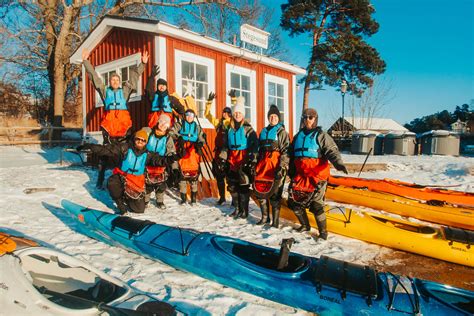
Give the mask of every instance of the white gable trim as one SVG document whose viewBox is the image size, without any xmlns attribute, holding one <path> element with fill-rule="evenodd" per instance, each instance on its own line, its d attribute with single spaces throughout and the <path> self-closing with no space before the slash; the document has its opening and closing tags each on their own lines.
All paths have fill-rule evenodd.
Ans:
<svg viewBox="0 0 474 316">
<path fill-rule="evenodd" d="M 84 48 L 91 50 L 100 43 L 100 42 L 113 27 L 117 27 L 136 30 L 169 36 L 185 40 L 192 43 L 232 55 L 234 57 L 239 57 L 247 60 L 264 64 L 269 66 L 287 71 L 292 73 L 301 75 L 306 73 L 306 69 L 270 57 L 261 55 L 239 47 L 225 43 L 215 39 L 187 30 L 182 29 L 164 22 L 160 22 L 152 23 L 118 19 L 106 17 L 99 24 L 79 47 L 70 58 L 70 63 L 81 63 L 82 59 L 81 55 Z"/>
</svg>

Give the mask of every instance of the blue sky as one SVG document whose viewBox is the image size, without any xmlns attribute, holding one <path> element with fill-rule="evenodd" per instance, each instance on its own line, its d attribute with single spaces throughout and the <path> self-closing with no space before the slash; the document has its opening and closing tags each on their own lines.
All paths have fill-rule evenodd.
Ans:
<svg viewBox="0 0 474 316">
<path fill-rule="evenodd" d="M 376 10 L 375 18 L 380 25 L 379 32 L 368 41 L 378 50 L 387 65 L 384 76 L 391 82 L 393 98 L 384 108 L 383 116 L 404 124 L 416 118 L 444 110 L 453 111 L 456 105 L 468 104 L 474 97 L 474 0 L 373 0 L 372 2 Z M 310 97 L 310 106 L 318 110 L 320 118 L 320 125 L 327 129 L 341 112 L 341 94 L 332 87 L 327 87 L 321 91 L 312 91 Z M 306 68 L 309 56 L 309 39 L 304 36 L 291 39 L 284 30 L 283 34 L 284 42 L 290 51 L 286 59 Z M 301 107 L 303 94 L 302 87 L 297 94 L 297 105 Z M 267 5 L 277 6 L 285 1 L 266 1 Z M 281 11 L 278 7 L 275 11 L 275 20 L 280 17 Z"/>
</svg>

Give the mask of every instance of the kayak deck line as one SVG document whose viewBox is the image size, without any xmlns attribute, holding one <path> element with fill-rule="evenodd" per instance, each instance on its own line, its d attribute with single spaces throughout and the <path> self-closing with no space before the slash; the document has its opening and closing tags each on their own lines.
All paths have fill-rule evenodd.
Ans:
<svg viewBox="0 0 474 316">
<path fill-rule="evenodd" d="M 159 260 L 177 269 L 186 271 L 233 288 L 287 305 L 324 315 L 333 314 L 358 315 L 408 314 L 420 313 L 428 315 L 469 314 L 469 308 L 461 305 L 474 302 L 474 293 L 442 285 L 435 291 L 423 290 L 423 285 L 432 283 L 417 283 L 416 279 L 379 272 L 369 267 L 333 259 L 316 258 L 289 252 L 287 266 L 279 270 L 283 247 L 280 252 L 276 249 L 229 237 L 220 236 L 210 233 L 201 233 L 183 228 L 170 230 L 168 226 L 160 224 L 144 225 L 129 238 L 130 233 L 120 228 L 111 231 L 112 223 L 119 216 L 102 212 L 97 209 L 83 214 L 84 220 L 81 231 L 96 239 L 121 246 L 151 259 Z M 76 219 L 81 206 L 63 199 L 62 206 Z M 444 294 L 450 291 L 445 303 L 435 298 Z M 188 249 L 187 255 L 182 254 L 183 245 Z M 100 217 L 100 223 L 96 220 Z"/>
</svg>

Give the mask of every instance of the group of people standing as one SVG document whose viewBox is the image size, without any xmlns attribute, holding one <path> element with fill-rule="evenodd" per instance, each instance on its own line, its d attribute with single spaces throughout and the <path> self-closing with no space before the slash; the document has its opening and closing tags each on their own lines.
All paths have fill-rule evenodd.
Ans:
<svg viewBox="0 0 474 316">
<path fill-rule="evenodd" d="M 310 227 L 306 209 L 315 215 L 320 238 L 327 239 L 326 220 L 324 210 L 324 199 L 329 171 L 329 161 L 338 170 L 348 173 L 337 146 L 331 137 L 317 126 L 318 115 L 315 109 L 305 109 L 301 118 L 300 129 L 291 142 L 278 107 L 271 104 L 267 114 L 269 124 L 261 130 L 259 136 L 245 118 L 245 99 L 237 96 L 233 89 L 229 93 L 232 105 L 224 108 L 219 118 L 214 117 L 210 111 L 215 95 L 211 91 L 206 102 L 205 117 L 215 126 L 216 134 L 212 171 L 217 181 L 219 196 L 217 204 L 222 205 L 226 200 L 226 188 L 230 195 L 234 211 L 229 215 L 236 218 L 248 218 L 250 197 L 253 192 L 258 201 L 262 216 L 257 225 L 269 225 L 278 228 L 282 195 L 286 177 L 290 178 L 288 202 L 301 224 L 297 231 L 309 231 Z M 87 150 L 101 157 L 97 187 L 102 187 L 106 165 L 116 166 L 106 185 L 120 213 L 131 212 L 143 213 L 154 191 L 157 208 L 165 208 L 163 196 L 168 186 L 178 184 L 181 204 L 186 203 L 188 183 L 190 187 L 190 204 L 196 203 L 201 158 L 205 141 L 205 136 L 192 108 L 185 108 L 178 98 L 168 93 L 166 80 L 160 78 L 155 82 L 155 77 L 159 76 L 159 68 L 154 66 L 146 86 L 146 94 L 151 105 L 151 112 L 148 118 L 148 126 L 139 130 L 131 137 L 131 121 L 127 103 L 148 60 L 148 53 L 142 53 L 141 64 L 130 71 L 129 80 L 122 84 L 119 75 L 113 74 L 109 79 L 109 86 L 105 85 L 88 60 L 88 53 L 83 51 L 83 64 L 104 104 L 104 112 L 101 123 L 104 145 L 86 144 L 77 147 L 81 151 Z"/>
</svg>

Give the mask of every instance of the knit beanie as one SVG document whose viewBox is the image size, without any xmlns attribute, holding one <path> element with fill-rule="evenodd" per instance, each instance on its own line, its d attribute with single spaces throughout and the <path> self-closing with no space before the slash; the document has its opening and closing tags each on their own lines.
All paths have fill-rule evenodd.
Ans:
<svg viewBox="0 0 474 316">
<path fill-rule="evenodd" d="M 167 81 L 165 79 L 161 78 L 160 77 L 157 81 L 157 86 L 160 85 L 166 85 L 167 87 Z"/>
<path fill-rule="evenodd" d="M 243 116 L 245 116 L 245 98 L 241 96 L 240 96 L 238 97 L 237 98 L 236 103 L 233 108 L 233 113 L 239 112 L 242 113 Z"/>
<path fill-rule="evenodd" d="M 148 141 L 148 137 L 149 135 L 146 130 L 142 129 L 138 131 L 135 134 L 135 138 L 140 138 L 145 139 L 146 143 Z"/>
<path fill-rule="evenodd" d="M 272 104 L 269 109 L 268 113 L 267 114 L 267 118 L 268 118 L 273 114 L 277 115 L 279 122 L 281 122 L 281 114 L 277 106 Z"/>
<path fill-rule="evenodd" d="M 318 114 L 316 110 L 312 108 L 308 108 L 304 109 L 304 110 L 302 114 L 304 116 L 315 116 L 313 117 L 318 118 Z"/>
</svg>

